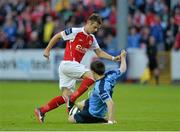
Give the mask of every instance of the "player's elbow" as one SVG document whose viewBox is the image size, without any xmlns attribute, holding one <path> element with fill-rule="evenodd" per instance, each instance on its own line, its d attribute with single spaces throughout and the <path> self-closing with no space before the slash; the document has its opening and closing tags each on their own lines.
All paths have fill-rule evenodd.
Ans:
<svg viewBox="0 0 180 132">
<path fill-rule="evenodd" d="M 61 32 L 60 32 L 56 34 L 55 34 L 53 38 L 55 41 L 59 41 L 62 37 Z"/>
<path fill-rule="evenodd" d="M 127 69 L 125 66 L 124 67 L 120 67 L 120 69 L 121 73 L 125 73 Z"/>
</svg>

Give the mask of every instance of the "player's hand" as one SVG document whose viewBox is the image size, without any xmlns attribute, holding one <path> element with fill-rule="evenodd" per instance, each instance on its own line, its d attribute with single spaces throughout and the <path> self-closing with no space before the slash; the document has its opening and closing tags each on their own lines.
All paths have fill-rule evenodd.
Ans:
<svg viewBox="0 0 180 132">
<path fill-rule="evenodd" d="M 43 56 L 49 60 L 50 53 L 51 52 L 45 49 L 43 55 Z"/>
<path fill-rule="evenodd" d="M 127 52 L 124 50 L 122 50 L 120 56 L 124 58 L 126 57 Z"/>
<path fill-rule="evenodd" d="M 115 121 L 111 121 L 109 119 L 107 124 L 116 124 L 118 122 L 114 120 Z"/>
<path fill-rule="evenodd" d="M 121 56 L 119 55 L 115 57 L 114 56 L 113 61 L 120 61 L 121 60 Z"/>
</svg>

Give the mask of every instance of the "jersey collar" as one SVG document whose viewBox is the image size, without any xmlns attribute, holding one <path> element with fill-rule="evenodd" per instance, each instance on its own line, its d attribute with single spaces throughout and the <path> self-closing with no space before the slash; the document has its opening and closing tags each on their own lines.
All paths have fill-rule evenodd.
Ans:
<svg viewBox="0 0 180 132">
<path fill-rule="evenodd" d="M 84 27 L 82 27 L 82 30 L 84 34 L 89 35 L 86 31 L 85 33 Z"/>
<path fill-rule="evenodd" d="M 105 78 L 106 75 L 104 75 L 104 76 L 96 80 L 96 82 L 101 80 Z"/>
</svg>

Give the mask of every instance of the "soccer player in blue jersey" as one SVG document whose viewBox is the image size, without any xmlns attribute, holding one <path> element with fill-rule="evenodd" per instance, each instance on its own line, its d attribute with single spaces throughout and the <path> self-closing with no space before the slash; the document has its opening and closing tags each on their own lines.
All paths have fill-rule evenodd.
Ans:
<svg viewBox="0 0 180 132">
<path fill-rule="evenodd" d="M 91 67 L 90 67 L 93 74 L 94 79 L 96 80 L 95 85 L 91 94 L 89 98 L 88 99 L 77 104 L 77 106 L 82 108 L 83 109 L 79 112 L 69 116 L 68 121 L 74 123 L 105 123 L 112 124 L 116 123 L 116 120 L 114 118 L 114 103 L 112 99 L 113 89 L 116 83 L 116 81 L 126 70 L 126 51 L 124 50 L 120 53 L 121 61 L 120 68 L 115 70 L 109 71 L 105 73 L 105 68 L 104 63 L 103 63 L 100 61 L 96 61 L 92 62 Z M 107 112 L 107 119 L 105 116 Z"/>
</svg>

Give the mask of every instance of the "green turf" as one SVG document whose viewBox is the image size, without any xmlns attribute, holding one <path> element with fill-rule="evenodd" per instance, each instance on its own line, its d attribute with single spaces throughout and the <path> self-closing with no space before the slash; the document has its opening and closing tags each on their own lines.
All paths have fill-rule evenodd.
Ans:
<svg viewBox="0 0 180 132">
<path fill-rule="evenodd" d="M 96 124 L 72 124 L 68 123 L 67 119 L 67 115 L 65 111 L 65 105 L 62 106 L 50 112 L 46 116 L 44 125 L 39 124 L 34 116 L 33 111 L 35 107 L 45 104 L 48 100 L 55 96 L 59 94 L 58 83 L 56 82 L 25 82 L 0 81 L 0 130 L 39 130 L 43 131 L 48 130 L 61 130 L 65 131 L 67 130 L 78 131 L 82 130 L 86 131 L 93 130 L 99 131 L 128 130 L 141 130 L 139 131 L 147 130 L 145 131 L 151 130 L 155 131 L 156 130 L 180 130 L 180 86 L 168 85 L 157 86 L 134 84 L 118 84 L 115 89 L 114 94 L 114 98 L 116 109 L 116 119 L 118 123 L 114 125 Z M 79 99 L 86 98 L 87 94 Z"/>
</svg>

